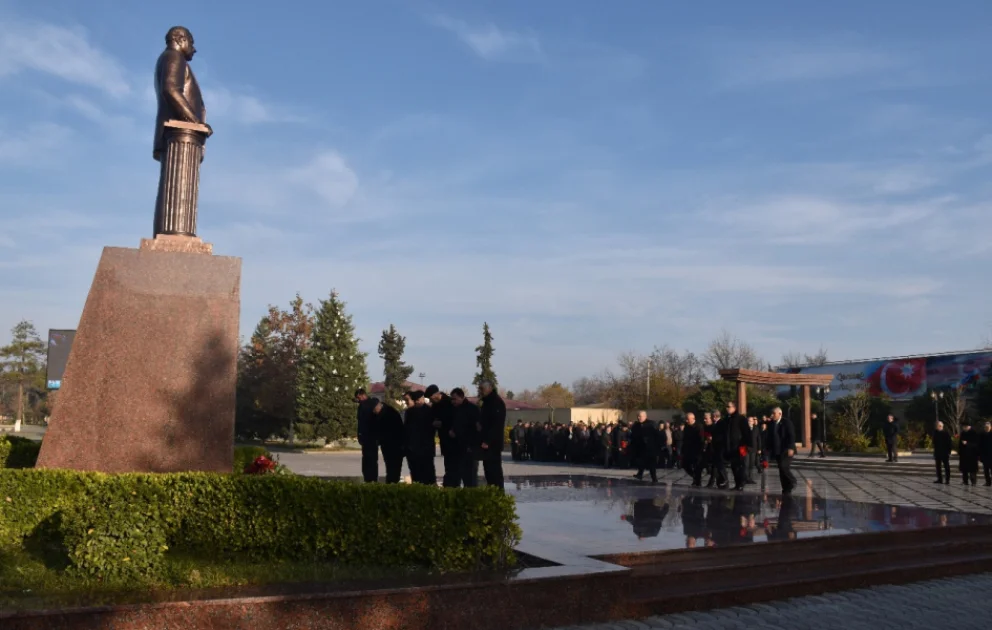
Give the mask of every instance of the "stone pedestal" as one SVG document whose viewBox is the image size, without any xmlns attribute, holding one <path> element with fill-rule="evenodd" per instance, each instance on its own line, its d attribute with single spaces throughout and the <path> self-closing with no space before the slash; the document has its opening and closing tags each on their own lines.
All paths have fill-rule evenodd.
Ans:
<svg viewBox="0 0 992 630">
<path fill-rule="evenodd" d="M 211 131 L 206 125 L 173 120 L 164 122 L 164 135 L 165 149 L 161 159 L 161 170 L 155 212 L 153 234 L 196 236 L 197 207 L 200 165 L 203 159 L 205 141 Z"/>
<path fill-rule="evenodd" d="M 42 446 L 37 467 L 120 472 L 230 471 L 232 466 L 239 317 L 240 259 L 192 252 L 197 247 L 210 247 L 196 239 L 147 239 L 139 249 L 109 247 L 104 250 L 79 323 L 61 387 Z M 167 242 L 184 250 L 163 252 Z"/>
</svg>

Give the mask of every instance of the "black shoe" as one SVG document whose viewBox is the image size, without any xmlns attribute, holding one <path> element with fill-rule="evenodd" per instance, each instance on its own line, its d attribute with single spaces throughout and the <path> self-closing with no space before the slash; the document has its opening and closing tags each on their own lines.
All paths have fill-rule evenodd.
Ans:
<svg viewBox="0 0 992 630">
<path fill-rule="evenodd" d="M 729 484 L 725 483 L 721 484 L 717 484 L 717 488 L 721 490 L 725 490 L 729 488 Z"/>
<path fill-rule="evenodd" d="M 985 484 L 985 486 L 992 486 L 992 482 L 987 481 Z"/>
<path fill-rule="evenodd" d="M 951 481 L 947 480 L 945 481 L 944 482 L 945 485 L 949 485 Z"/>
<path fill-rule="evenodd" d="M 938 479 L 933 483 L 940 484 L 944 483 L 942 479 Z"/>
<path fill-rule="evenodd" d="M 692 484 L 691 482 L 691 487 L 695 487 L 697 488 L 701 487 L 701 483 L 693 482 Z"/>
<path fill-rule="evenodd" d="M 642 481 L 644 476 L 636 474 L 632 477 L 635 479 L 639 481 Z"/>
<path fill-rule="evenodd" d="M 715 484 L 715 482 L 713 481 L 711 481 L 707 483 L 706 487 L 709 488 L 713 488 Z"/>
</svg>

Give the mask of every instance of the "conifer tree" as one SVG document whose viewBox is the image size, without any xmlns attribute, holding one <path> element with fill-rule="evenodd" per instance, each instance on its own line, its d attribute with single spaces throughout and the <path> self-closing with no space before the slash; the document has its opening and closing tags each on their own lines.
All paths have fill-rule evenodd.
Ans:
<svg viewBox="0 0 992 630">
<path fill-rule="evenodd" d="M 367 387 L 368 377 L 365 353 L 360 352 L 351 316 L 346 313 L 344 302 L 340 300 L 337 291 L 332 291 L 329 299 L 320 301 L 315 317 L 310 346 L 304 353 L 298 374 L 297 389 L 297 415 L 300 421 L 313 426 L 317 436 L 331 440 L 357 436 L 355 392 L 358 387 Z"/>
<path fill-rule="evenodd" d="M 482 345 L 476 348 L 477 356 L 477 365 L 480 371 L 474 376 L 473 383 L 477 389 L 483 381 L 490 381 L 495 391 L 498 387 L 496 376 L 492 368 L 492 358 L 494 351 L 492 344 L 493 338 L 489 328 L 488 323 L 484 323 L 483 334 L 484 340 Z"/>
<path fill-rule="evenodd" d="M 384 330 L 378 347 L 378 352 L 384 363 L 383 371 L 384 377 L 384 398 L 386 403 L 395 406 L 404 393 L 403 383 L 409 379 L 415 368 L 404 363 L 402 359 L 405 348 L 405 337 L 399 334 L 392 323 L 388 330 Z"/>
</svg>

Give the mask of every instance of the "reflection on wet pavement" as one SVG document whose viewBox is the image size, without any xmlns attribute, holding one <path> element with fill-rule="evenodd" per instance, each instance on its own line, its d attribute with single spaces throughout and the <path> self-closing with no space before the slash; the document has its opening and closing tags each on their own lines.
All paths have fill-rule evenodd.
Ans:
<svg viewBox="0 0 992 630">
<path fill-rule="evenodd" d="M 896 506 L 826 499 L 800 487 L 795 495 L 784 496 L 760 492 L 729 493 L 663 483 L 654 486 L 620 479 L 574 476 L 508 477 L 506 489 L 517 498 L 517 509 L 524 534 L 522 547 L 530 553 L 542 549 L 545 557 L 586 556 L 699 547 L 718 547 L 834 535 L 992 523 L 992 516 L 916 507 Z"/>
</svg>

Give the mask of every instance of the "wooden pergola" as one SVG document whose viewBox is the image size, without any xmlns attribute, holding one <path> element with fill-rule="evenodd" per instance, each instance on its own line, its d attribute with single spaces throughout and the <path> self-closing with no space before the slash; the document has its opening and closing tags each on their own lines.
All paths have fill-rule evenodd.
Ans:
<svg viewBox="0 0 992 630">
<path fill-rule="evenodd" d="M 811 387 L 826 387 L 833 381 L 833 374 L 810 374 L 780 373 L 741 369 L 719 370 L 720 377 L 725 380 L 737 383 L 737 391 L 736 402 L 738 412 L 746 416 L 747 401 L 746 384 L 777 386 L 797 386 L 801 388 L 802 415 L 801 432 L 801 439 L 804 447 L 809 449 L 812 445 L 811 434 Z"/>
</svg>

